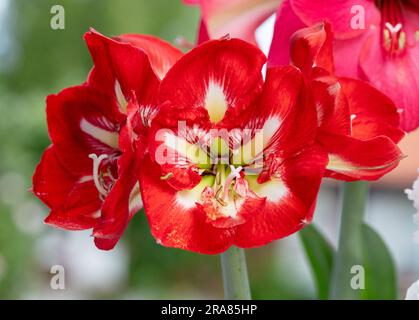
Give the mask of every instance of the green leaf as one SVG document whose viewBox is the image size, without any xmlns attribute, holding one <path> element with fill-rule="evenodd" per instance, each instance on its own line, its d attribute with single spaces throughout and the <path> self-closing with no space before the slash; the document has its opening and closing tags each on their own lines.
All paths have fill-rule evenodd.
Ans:
<svg viewBox="0 0 419 320">
<path fill-rule="evenodd" d="M 315 280 L 319 299 L 327 299 L 329 294 L 330 281 L 333 264 L 334 249 L 319 231 L 311 224 L 307 226 L 299 232 L 304 248 L 311 266 L 311 267 Z"/>
<path fill-rule="evenodd" d="M 396 270 L 393 259 L 385 243 L 375 230 L 366 224 L 362 224 L 362 231 L 363 253 L 363 265 L 365 272 L 365 289 L 360 290 L 360 298 L 364 300 L 379 299 L 398 299 L 398 286 Z"/>
</svg>

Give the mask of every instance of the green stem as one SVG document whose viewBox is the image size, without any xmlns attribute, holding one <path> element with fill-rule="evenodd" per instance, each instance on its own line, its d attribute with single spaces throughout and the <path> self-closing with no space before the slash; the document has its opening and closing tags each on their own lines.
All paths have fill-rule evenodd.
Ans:
<svg viewBox="0 0 419 320">
<path fill-rule="evenodd" d="M 230 300 L 250 300 L 251 296 L 247 270 L 245 254 L 244 250 L 236 247 L 232 247 L 225 252 L 221 254 L 221 262 L 223 278 L 224 288 L 224 293 L 225 299 Z"/>
<path fill-rule="evenodd" d="M 350 269 L 355 265 L 362 264 L 362 227 L 366 203 L 368 195 L 368 184 L 365 182 L 350 182 L 343 185 L 343 198 L 341 220 L 339 241 L 338 248 L 334 261 L 330 294 L 330 299 L 359 299 L 359 295 L 360 291 L 352 289 L 351 284 L 351 279 L 353 276 Z"/>
</svg>

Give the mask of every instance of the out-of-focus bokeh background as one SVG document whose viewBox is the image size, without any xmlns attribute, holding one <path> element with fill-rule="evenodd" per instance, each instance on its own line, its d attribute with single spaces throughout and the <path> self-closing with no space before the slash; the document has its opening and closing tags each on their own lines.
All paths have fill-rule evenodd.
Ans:
<svg viewBox="0 0 419 320">
<path fill-rule="evenodd" d="M 183 6 L 180 0 L 111 0 L 0 0 L 0 298 L 30 299 L 35 298 L 115 298 L 119 299 L 142 298 L 175 298 L 179 299 L 222 298 L 222 285 L 218 256 L 206 256 L 158 246 L 150 235 L 145 217 L 140 213 L 133 220 L 119 245 L 112 252 L 101 252 L 95 248 L 89 232 L 67 232 L 43 225 L 43 219 L 49 210 L 30 193 L 32 173 L 44 149 L 49 143 L 45 117 L 45 96 L 84 81 L 92 64 L 82 37 L 90 26 L 108 36 L 123 33 L 143 33 L 156 35 L 172 42 L 179 36 L 193 42 L 199 18 L 199 9 Z M 412 219 L 414 209 L 405 196 L 403 189 L 409 187 L 416 176 L 415 167 L 419 167 L 418 155 L 419 136 L 417 131 L 403 142 L 404 152 L 410 156 L 398 170 L 381 182 L 372 185 L 367 219 L 386 241 L 396 261 L 401 285 L 401 297 L 408 285 L 419 277 L 419 245 L 413 242 L 414 225 Z M 297 234 L 262 248 L 248 250 L 248 261 L 253 297 L 259 299 L 315 299 L 315 287 Z M 323 186 L 314 222 L 327 236 L 332 243 L 336 244 L 339 221 L 339 183 L 328 181 Z M 50 270 L 53 265 L 63 265 L 66 273 L 66 290 L 53 290 L 50 286 Z M 65 30 L 52 30 L 50 26 L 51 6 L 61 4 L 65 9 Z"/>
</svg>

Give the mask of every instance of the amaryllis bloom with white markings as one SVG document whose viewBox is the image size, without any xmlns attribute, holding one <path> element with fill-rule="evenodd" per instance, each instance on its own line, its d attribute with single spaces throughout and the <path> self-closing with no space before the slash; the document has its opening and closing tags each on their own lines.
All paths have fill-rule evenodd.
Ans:
<svg viewBox="0 0 419 320">
<path fill-rule="evenodd" d="M 327 20 L 331 23 L 335 36 L 334 46 L 336 73 L 340 76 L 363 79 L 368 81 L 391 98 L 401 111 L 401 128 L 406 131 L 415 130 L 419 125 L 419 50 L 419 0 L 413 0 L 303 0 L 284 0 L 278 10 L 276 20 L 274 35 L 269 56 L 275 64 L 288 64 L 290 59 L 288 48 L 293 33 L 299 29 L 308 26 Z"/>
<path fill-rule="evenodd" d="M 303 75 L 297 68 L 290 66 L 269 69 L 264 82 L 261 71 L 267 57 L 256 47 L 239 39 L 224 38 L 219 40 L 212 40 L 196 47 L 177 61 L 162 80 L 158 93 L 159 110 L 152 123 L 149 135 L 149 152 L 139 171 L 142 198 L 153 236 L 161 245 L 210 254 L 223 252 L 232 245 L 245 248 L 259 246 L 294 233 L 311 221 L 318 191 L 328 157 L 315 143 L 317 120 L 315 107 Z"/>
<path fill-rule="evenodd" d="M 349 78 L 336 77 L 332 48 L 333 36 L 329 23 L 321 23 L 310 27 L 301 29 L 295 33 L 291 39 L 291 46 L 290 55 L 292 63 L 301 70 L 310 84 L 317 109 L 319 130 L 317 137 L 318 143 L 327 151 L 329 158 L 326 175 L 334 178 L 348 181 L 357 180 L 376 180 L 397 166 L 402 157 L 401 152 L 397 145 L 405 133 L 399 129 L 399 116 L 396 106 L 389 98 L 366 82 Z M 275 62 L 268 58 L 268 65 L 275 66 Z"/>
<path fill-rule="evenodd" d="M 84 35 L 95 65 L 86 83 L 66 89 L 56 95 L 47 96 L 47 115 L 48 129 L 52 144 L 45 152 L 33 178 L 33 193 L 52 209 L 45 221 L 51 225 L 70 230 L 92 229 L 96 246 L 101 249 L 112 249 L 121 236 L 131 218 L 142 206 L 137 175 L 139 163 L 146 150 L 142 145 L 146 140 L 146 130 L 157 107 L 155 92 L 167 68 L 180 57 L 181 52 L 162 40 L 148 36 L 132 35 L 124 35 L 112 40 L 103 36 L 93 30 Z M 135 133 L 130 129 L 133 125 L 137 126 Z M 156 55 L 165 51 L 165 56 Z"/>
</svg>

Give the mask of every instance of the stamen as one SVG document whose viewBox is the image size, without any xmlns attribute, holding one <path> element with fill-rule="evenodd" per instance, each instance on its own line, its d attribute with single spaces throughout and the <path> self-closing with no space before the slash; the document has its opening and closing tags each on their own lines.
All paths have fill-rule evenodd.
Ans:
<svg viewBox="0 0 419 320">
<path fill-rule="evenodd" d="M 397 57 L 403 54 L 407 47 L 407 41 L 406 34 L 404 30 L 404 20 L 402 6 L 402 2 L 399 0 L 384 0 L 377 2 L 378 6 L 381 11 L 381 16 L 382 24 L 381 22 L 382 38 L 382 45 L 385 52 L 388 57 L 393 58 Z"/>
<path fill-rule="evenodd" d="M 404 49 L 406 46 L 406 33 L 403 31 L 401 31 L 399 37 L 398 42 L 398 46 L 399 50 L 404 50 Z"/>
<path fill-rule="evenodd" d="M 164 181 L 168 180 L 173 177 L 173 173 L 171 172 L 170 172 L 165 175 L 160 177 L 160 179 Z"/>
<path fill-rule="evenodd" d="M 240 178 L 240 173 L 243 168 L 244 167 L 240 166 L 236 168 L 232 165 L 230 165 L 231 172 L 230 173 L 227 177 L 225 181 L 224 187 L 224 191 L 223 198 L 224 199 L 228 196 L 229 188 L 233 180 L 237 178 Z"/>
<path fill-rule="evenodd" d="M 108 195 L 109 191 L 105 190 L 102 185 L 99 179 L 99 170 L 101 162 L 105 159 L 108 158 L 108 154 L 103 154 L 98 157 L 96 154 L 92 153 L 93 154 L 89 154 L 89 159 L 90 157 L 93 161 L 93 180 L 95 185 L 97 189 L 101 195 L 106 197 Z"/>
</svg>

